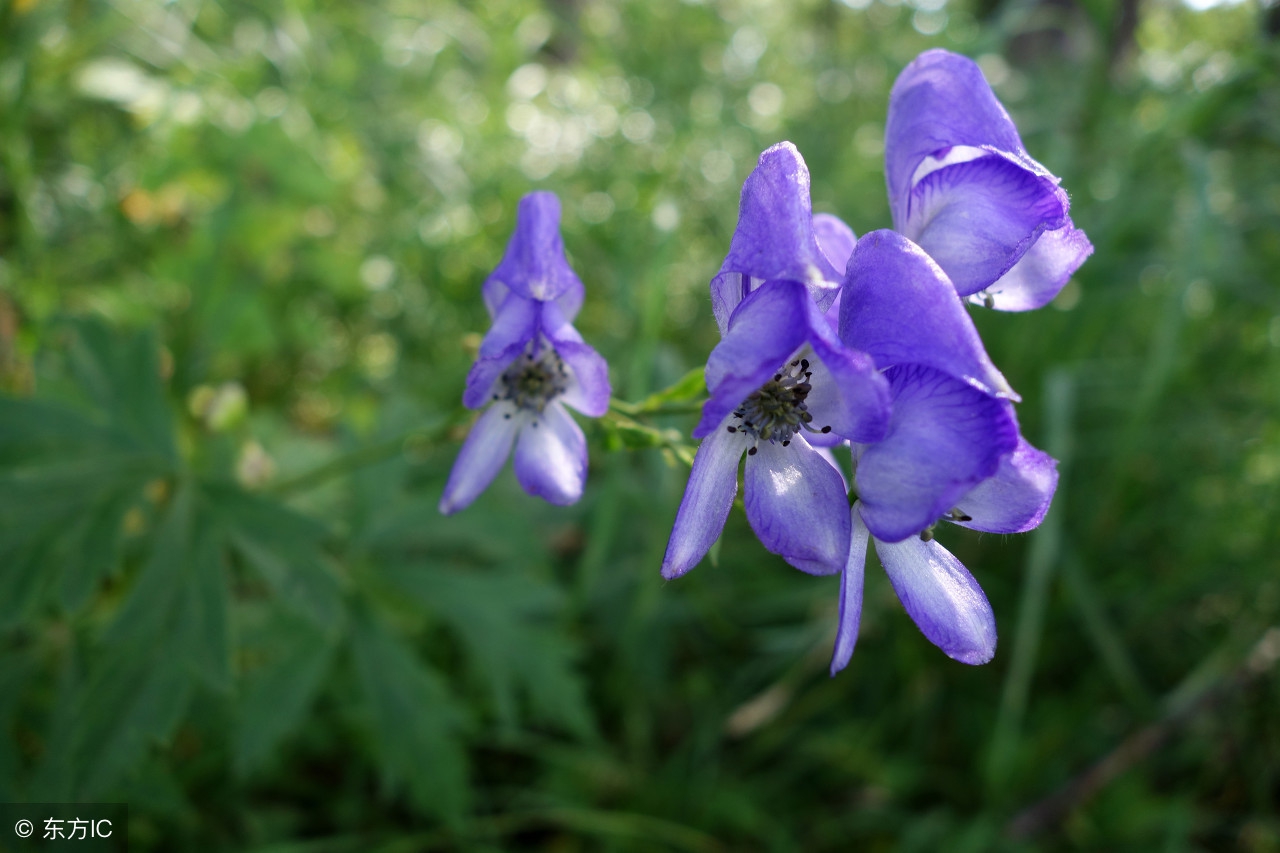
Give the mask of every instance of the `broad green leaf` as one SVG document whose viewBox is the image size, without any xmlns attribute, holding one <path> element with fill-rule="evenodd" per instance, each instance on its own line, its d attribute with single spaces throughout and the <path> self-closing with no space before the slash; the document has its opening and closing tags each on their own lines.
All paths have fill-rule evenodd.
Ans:
<svg viewBox="0 0 1280 853">
<path fill-rule="evenodd" d="M 527 701 L 528 716 L 584 737 L 594 730 L 582 680 L 574 665 L 581 649 L 555 620 L 562 605 L 560 590 L 521 572 L 460 571 L 430 566 L 413 566 L 392 571 L 392 580 L 446 623 L 462 639 L 470 658 L 472 672 L 490 691 L 499 722 L 508 729 L 515 727 L 520 717 L 519 700 Z"/>
<path fill-rule="evenodd" d="M 416 657 L 401 641 L 394 637 L 368 613 L 358 612 L 353 619 L 352 655 L 369 711 L 369 735 L 385 784 L 393 788 L 404 785 L 417 807 L 453 823 L 460 819 L 469 806 L 467 755 L 460 737 L 464 717 L 440 676 Z"/>
<path fill-rule="evenodd" d="M 333 638 L 321 632 L 308 622 L 294 618 L 285 613 L 272 613 L 271 629 L 265 633 L 261 649 L 253 644 L 246 651 L 260 660 L 259 665 L 244 674 L 237 706 L 237 720 L 234 738 L 234 762 L 238 773 L 246 774 L 260 766 L 279 742 L 298 726 L 313 701 L 329 668 L 334 648 Z"/>
</svg>

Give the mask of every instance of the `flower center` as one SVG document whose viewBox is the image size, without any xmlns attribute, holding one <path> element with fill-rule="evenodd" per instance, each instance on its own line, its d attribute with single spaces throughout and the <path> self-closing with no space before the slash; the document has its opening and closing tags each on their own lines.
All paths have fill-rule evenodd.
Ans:
<svg viewBox="0 0 1280 853">
<path fill-rule="evenodd" d="M 494 400 L 510 400 L 517 408 L 541 413 L 548 403 L 566 391 L 568 384 L 568 375 L 563 361 L 551 346 L 543 346 L 535 356 L 532 343 L 529 349 L 512 363 L 501 376 L 498 391 L 493 394 Z"/>
<path fill-rule="evenodd" d="M 831 427 L 814 428 L 811 424 L 813 416 L 807 409 L 806 399 L 812 388 L 809 381 L 812 375 L 809 360 L 801 358 L 792 361 L 759 389 L 748 396 L 732 414 L 739 422 L 726 428 L 730 432 L 742 432 L 757 441 L 749 450 L 748 455 L 756 454 L 759 441 L 781 442 L 782 446 L 788 446 L 792 438 L 802 429 L 816 433 L 830 433 Z"/>
</svg>

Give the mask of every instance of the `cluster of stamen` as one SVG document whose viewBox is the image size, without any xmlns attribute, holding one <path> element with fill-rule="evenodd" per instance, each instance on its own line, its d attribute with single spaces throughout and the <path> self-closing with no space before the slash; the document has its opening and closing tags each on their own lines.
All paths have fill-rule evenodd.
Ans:
<svg viewBox="0 0 1280 853">
<path fill-rule="evenodd" d="M 512 402 L 519 409 L 541 414 L 548 403 L 565 392 L 568 386 L 569 376 L 563 361 L 553 348 L 545 345 L 536 351 L 531 343 L 525 353 L 514 360 L 502 375 L 493 394 L 493 401 L 506 400 Z"/>
<path fill-rule="evenodd" d="M 732 413 L 738 422 L 726 428 L 731 433 L 741 432 L 756 440 L 747 453 L 754 456 L 760 441 L 780 442 L 784 446 L 788 446 L 792 438 L 802 429 L 814 433 L 830 433 L 831 426 L 812 427 L 813 415 L 807 410 L 806 399 L 812 389 L 810 364 L 807 359 L 795 359 L 752 394 Z"/>
</svg>

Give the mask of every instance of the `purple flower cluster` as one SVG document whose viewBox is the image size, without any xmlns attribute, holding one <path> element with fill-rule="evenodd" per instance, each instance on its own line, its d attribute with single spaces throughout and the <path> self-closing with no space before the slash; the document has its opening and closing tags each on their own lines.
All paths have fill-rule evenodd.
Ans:
<svg viewBox="0 0 1280 853">
<path fill-rule="evenodd" d="M 931 534 L 941 521 L 989 532 L 1020 533 L 1041 523 L 1057 485 L 1056 461 L 1022 439 L 1013 405 L 1019 398 L 988 356 L 964 303 L 1017 312 L 1048 304 L 1093 250 L 1084 234 L 1073 226 L 1060 181 L 1026 152 L 1013 124 L 972 60 L 936 49 L 912 61 L 893 86 L 886 129 L 885 168 L 894 228 L 857 237 L 839 218 L 811 212 L 809 171 L 795 146 L 785 141 L 766 150 L 743 186 L 738 226 L 709 294 L 721 337 L 704 371 L 709 395 L 693 435 L 701 440 L 661 567 L 664 578 L 676 578 L 696 566 L 721 534 L 735 498 L 741 461 L 746 518 L 764 546 L 804 572 L 842 577 L 833 674 L 848 664 L 858 635 L 867 547 L 872 543 L 904 607 L 928 639 L 956 660 L 975 665 L 992 659 L 996 641 L 994 615 L 977 581 Z M 568 265 L 558 230 L 560 205 L 551 193 L 531 193 L 520 202 L 516 228 L 501 263 L 483 285 L 484 298 L 493 322 L 467 380 L 464 404 L 482 412 L 455 462 L 439 507 L 446 515 L 468 506 L 495 477 L 515 444 L 515 475 L 525 490 L 554 504 L 572 504 L 582 493 L 587 461 L 584 435 L 565 407 L 598 417 L 609 408 L 610 389 L 605 362 L 571 326 L 583 298 L 583 285 Z M 855 467 L 849 481 L 831 449 L 847 444 Z"/>
<path fill-rule="evenodd" d="M 583 302 L 584 286 L 568 264 L 559 232 L 560 204 L 554 193 L 538 192 L 527 194 L 519 204 L 516 227 L 502 261 L 483 284 L 483 297 L 493 324 L 481 343 L 478 358 L 468 375 L 463 404 L 472 409 L 484 408 L 457 457 L 439 505 L 440 513 L 451 514 L 465 508 L 489 485 L 505 463 L 514 443 L 514 471 L 524 491 L 558 505 L 573 504 L 582 494 L 587 465 L 586 441 L 582 431 L 565 407 L 571 407 L 588 416 L 602 416 L 607 410 L 611 392 L 605 360 L 580 337 L 572 322 Z"/>
<path fill-rule="evenodd" d="M 835 217 L 811 214 L 809 173 L 796 147 L 784 142 L 767 150 L 743 186 L 739 222 L 723 266 L 711 284 L 712 306 L 723 338 L 706 363 L 709 399 L 694 434 L 702 439 L 664 558 L 663 575 L 672 579 L 695 567 L 720 534 L 737 491 L 739 461 L 745 453 L 744 502 L 749 523 L 765 547 L 807 573 L 842 575 L 839 626 L 831 673 L 849 662 L 859 626 L 866 550 L 871 541 L 905 609 L 928 638 L 952 658 L 975 665 L 992 659 L 996 638 L 993 612 L 973 576 L 931 536 L 941 520 L 988 532 L 1019 533 L 1040 524 L 1057 485 L 1056 462 L 1022 439 L 1012 404 L 1019 399 L 989 358 L 961 299 L 1005 310 L 1033 309 L 1050 301 L 1093 249 L 1069 219 L 1067 198 L 1056 178 L 1026 153 L 1015 128 L 972 60 L 933 49 L 906 67 L 893 88 L 886 131 L 886 175 L 895 227 L 858 238 Z M 850 444 L 855 467 L 851 502 L 848 484 L 827 447 Z"/>
</svg>

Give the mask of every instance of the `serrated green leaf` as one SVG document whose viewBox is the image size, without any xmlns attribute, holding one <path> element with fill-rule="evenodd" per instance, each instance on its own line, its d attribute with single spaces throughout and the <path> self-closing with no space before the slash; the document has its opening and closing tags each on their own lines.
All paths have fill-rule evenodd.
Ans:
<svg viewBox="0 0 1280 853">
<path fill-rule="evenodd" d="M 227 530 L 230 541 L 236 550 L 263 578 L 282 602 L 326 630 L 335 631 L 342 623 L 343 607 L 338 579 L 328 567 L 320 547 L 325 531 L 321 525 L 272 500 L 252 495 L 228 484 L 208 484 L 204 491 Z"/>
<path fill-rule="evenodd" d="M 519 720 L 519 699 L 527 699 L 529 716 L 586 738 L 594 729 L 582 679 L 573 665 L 581 650 L 553 619 L 563 603 L 559 589 L 521 573 L 465 572 L 428 566 L 394 570 L 393 581 L 447 623 L 463 641 L 471 659 L 471 669 L 490 689 L 499 723 L 513 729 Z"/>
<path fill-rule="evenodd" d="M 59 597 L 64 609 L 74 612 L 84 606 L 102 579 L 116 564 L 124 517 L 134 499 L 133 493 L 127 492 L 112 494 L 90 510 L 77 522 L 68 535 L 68 545 L 62 567 L 59 589 Z"/>
<path fill-rule="evenodd" d="M 365 695 L 370 717 L 370 740 L 385 782 L 389 787 L 406 786 L 414 803 L 425 812 L 433 813 L 450 822 L 458 822 L 468 809 L 470 796 L 466 753 L 460 735 L 465 718 L 439 675 L 416 657 L 402 642 L 389 634 L 369 613 L 358 613 L 354 619 L 351 639 L 354 664 Z"/>
<path fill-rule="evenodd" d="M 111 423 L 133 438 L 139 445 L 157 452 L 168 458 L 176 458 L 172 414 L 169 409 L 160 373 L 158 340 L 151 330 L 130 334 L 111 328 L 97 320 L 83 319 L 67 322 L 72 332 L 68 345 L 69 362 L 78 381 L 99 409 L 107 414 Z"/>
<path fill-rule="evenodd" d="M 230 599 L 221 539 L 207 523 L 198 533 L 184 568 L 175 635 L 175 652 L 183 657 L 188 665 L 212 688 L 224 691 L 230 689 L 232 678 L 231 666 Z"/>
<path fill-rule="evenodd" d="M 329 668 L 334 648 L 332 638 L 318 631 L 308 622 L 281 614 L 273 619 L 265 648 L 252 650 L 256 655 L 265 656 L 265 661 L 244 676 L 237 708 L 237 725 L 235 733 L 234 758 L 237 772 L 244 775 L 259 767 L 275 746 L 296 727 L 313 701 Z"/>
</svg>

